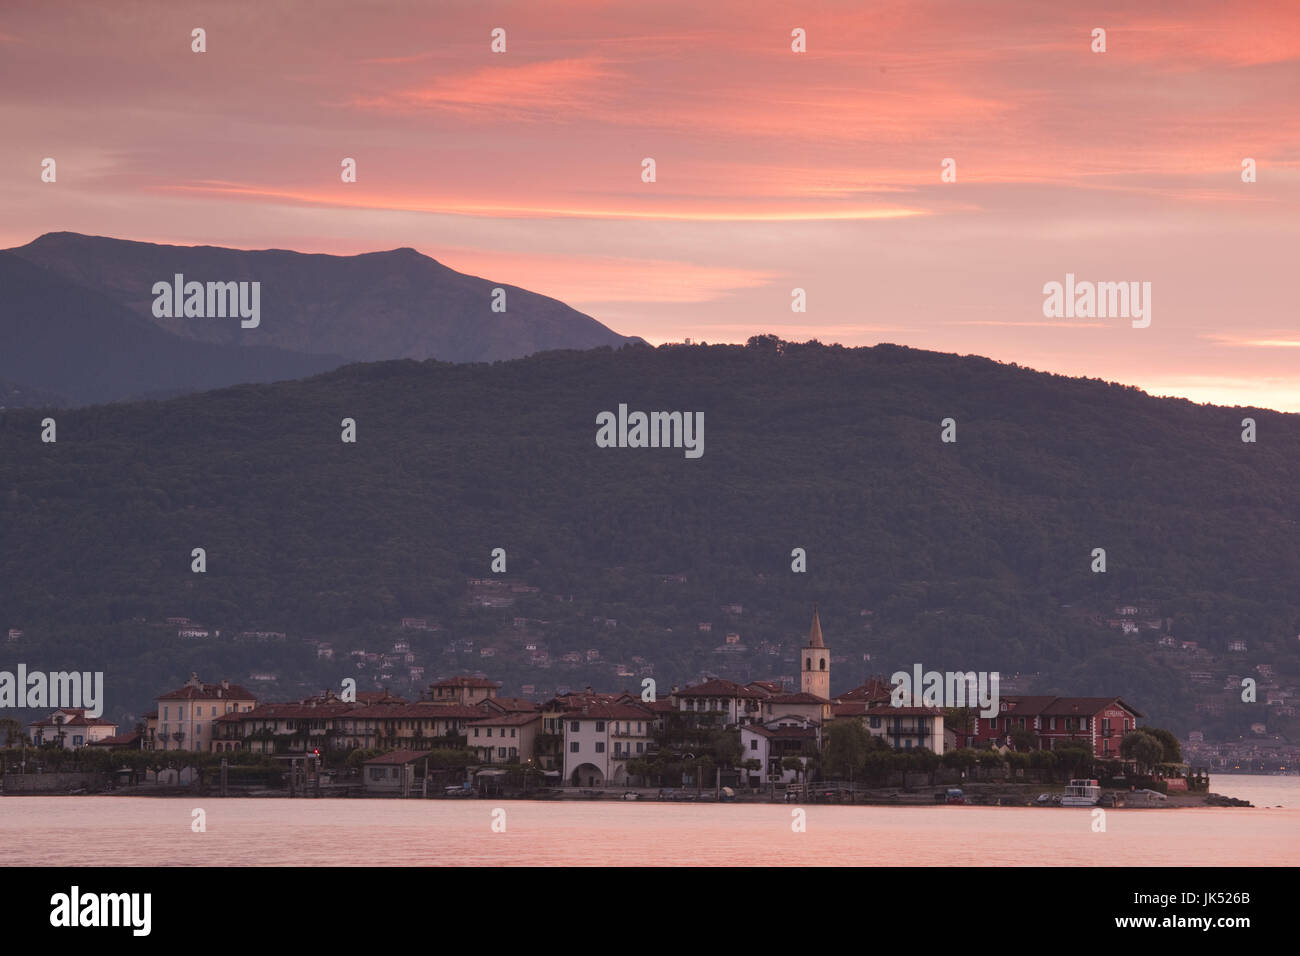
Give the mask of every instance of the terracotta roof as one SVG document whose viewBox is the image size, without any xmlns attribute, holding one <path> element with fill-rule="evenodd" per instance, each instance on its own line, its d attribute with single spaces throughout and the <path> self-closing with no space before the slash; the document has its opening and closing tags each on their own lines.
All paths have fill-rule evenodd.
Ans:
<svg viewBox="0 0 1300 956">
<path fill-rule="evenodd" d="M 407 719 L 482 719 L 484 715 L 482 710 L 472 706 L 432 702 L 369 704 L 334 701 L 329 703 L 272 703 L 262 704 L 249 711 L 227 713 L 216 718 L 216 722 L 233 722 L 262 719 L 330 719 L 334 718 L 393 721 Z"/>
<path fill-rule="evenodd" d="M 530 699 L 517 697 L 499 697 L 488 698 L 477 705 L 484 710 L 498 709 L 508 712 L 539 712 L 542 705 Z"/>
<path fill-rule="evenodd" d="M 402 716 L 430 719 L 481 719 L 484 715 L 484 711 L 477 706 L 435 702 L 419 702 L 410 705 L 403 710 Z"/>
<path fill-rule="evenodd" d="M 859 701 L 852 701 L 844 703 L 833 703 L 831 707 L 831 712 L 833 717 L 845 717 L 862 716 L 866 715 L 869 704 Z"/>
<path fill-rule="evenodd" d="M 767 699 L 769 703 L 778 704 L 824 704 L 828 701 L 809 693 L 802 692 L 796 693 L 775 695 Z"/>
<path fill-rule="evenodd" d="M 1017 716 L 1033 716 L 1044 713 L 1044 708 L 1048 707 L 1060 698 L 1053 696 L 1004 696 L 1000 699 L 1008 704 L 1007 710 L 999 716 L 1013 714 Z"/>
<path fill-rule="evenodd" d="M 866 714 L 870 716 L 942 716 L 943 711 L 939 708 L 929 707 L 911 707 L 905 706 L 895 707 L 891 705 L 873 706 L 866 709 Z"/>
<path fill-rule="evenodd" d="M 649 711 L 639 706 L 621 703 L 617 704 L 596 702 L 572 709 L 565 712 L 564 719 L 569 720 L 633 720 L 646 721 L 653 716 Z"/>
<path fill-rule="evenodd" d="M 755 680 L 750 682 L 747 686 L 756 690 L 770 694 L 780 694 L 783 690 L 783 686 L 779 681 L 767 680 Z"/>
<path fill-rule="evenodd" d="M 751 732 L 767 738 L 815 738 L 817 734 L 815 728 L 797 727 L 790 726 L 774 728 L 768 728 L 761 725 L 748 725 L 741 728 L 741 730 Z"/>
<path fill-rule="evenodd" d="M 216 717 L 216 722 L 235 722 L 243 720 L 270 719 L 328 718 L 350 714 L 361 708 L 357 705 L 343 702 L 324 704 L 306 704 L 298 702 L 261 704 L 248 711 L 233 711 Z M 389 709 L 384 709 L 382 713 L 389 713 Z"/>
<path fill-rule="evenodd" d="M 471 727 L 521 727 L 534 721 L 543 719 L 541 714 L 499 714 L 494 717 L 485 717 L 481 720 L 472 720 L 464 726 Z"/>
<path fill-rule="evenodd" d="M 1144 716 L 1118 697 L 1060 697 L 1037 713 L 1049 716 L 1073 715 L 1093 716 L 1112 704 L 1117 704 L 1138 717 Z"/>
<path fill-rule="evenodd" d="M 34 722 L 28 726 L 34 727 L 49 726 L 77 727 L 92 726 L 116 726 L 116 722 L 103 718 L 89 718 L 84 716 L 84 709 L 80 709 L 79 713 L 60 723 L 49 719 Z M 64 711 L 71 712 L 71 708 Z"/>
<path fill-rule="evenodd" d="M 675 692 L 675 696 L 688 697 L 720 697 L 750 699 L 765 699 L 767 694 L 725 679 L 714 678 L 692 687 L 687 687 Z"/>
<path fill-rule="evenodd" d="M 893 685 L 882 677 L 873 676 L 861 685 L 836 697 L 835 700 L 844 702 L 855 701 L 888 699 L 892 693 Z"/>
<path fill-rule="evenodd" d="M 137 732 L 133 731 L 128 733 L 120 734 L 104 738 L 90 742 L 90 746 L 100 746 L 104 747 L 121 746 L 129 746 L 136 742 L 141 735 Z"/>
<path fill-rule="evenodd" d="M 214 699 L 255 700 L 256 696 L 251 692 L 239 685 L 230 684 L 227 688 L 218 683 L 197 685 L 187 684 L 176 690 L 159 695 L 158 700 L 210 700 Z"/>
<path fill-rule="evenodd" d="M 356 699 L 357 703 L 372 704 L 386 703 L 399 704 L 407 704 L 407 700 L 399 696 L 392 695 L 388 690 L 383 691 L 364 691 L 356 693 Z"/>
</svg>

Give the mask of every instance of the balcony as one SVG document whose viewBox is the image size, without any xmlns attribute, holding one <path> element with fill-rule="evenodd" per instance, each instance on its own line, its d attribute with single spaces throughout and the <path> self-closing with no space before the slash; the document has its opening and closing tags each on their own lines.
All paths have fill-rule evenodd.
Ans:
<svg viewBox="0 0 1300 956">
<path fill-rule="evenodd" d="M 926 737 L 930 736 L 931 732 L 930 728 L 922 726 L 916 727 L 889 726 L 885 728 L 885 733 L 890 736 L 915 737 Z"/>
</svg>

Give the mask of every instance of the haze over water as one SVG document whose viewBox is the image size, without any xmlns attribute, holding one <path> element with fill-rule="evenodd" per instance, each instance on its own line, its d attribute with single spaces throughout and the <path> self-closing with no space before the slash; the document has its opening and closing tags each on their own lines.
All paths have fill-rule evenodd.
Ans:
<svg viewBox="0 0 1300 956">
<path fill-rule="evenodd" d="M 104 797 L 13 797 L 0 800 L 0 833 L 8 865 L 603 865 L 1295 865 L 1300 862 L 1300 777 L 1215 777 L 1213 791 L 1251 800 L 1257 807 L 1106 811 L 1106 833 L 1093 833 L 1090 810 L 1061 808 L 806 806 L 807 831 L 791 832 L 793 805 L 567 801 L 267 799 Z M 198 806 L 206 811 L 207 833 L 191 832 L 191 812 Z M 507 832 L 491 832 L 492 810 L 506 810 Z"/>
</svg>

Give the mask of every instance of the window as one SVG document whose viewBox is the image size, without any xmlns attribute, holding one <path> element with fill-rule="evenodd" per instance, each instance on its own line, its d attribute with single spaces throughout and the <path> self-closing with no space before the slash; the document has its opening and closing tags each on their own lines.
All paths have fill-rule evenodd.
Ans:
<svg viewBox="0 0 1300 956">
<path fill-rule="evenodd" d="M 489 738 L 492 737 L 492 728 L 488 727 L 490 728 L 486 728 L 486 732 L 485 736 Z"/>
<path fill-rule="evenodd" d="M 169 707 L 164 707 L 163 716 L 164 720 L 169 720 Z"/>
<path fill-rule="evenodd" d="M 757 738 L 752 738 L 750 742 L 750 750 L 755 752 L 758 748 L 758 743 Z"/>
<path fill-rule="evenodd" d="M 498 747 L 498 756 L 501 758 L 505 758 L 507 750 L 507 748 L 503 747 Z"/>
<path fill-rule="evenodd" d="M 509 755 L 512 759 L 517 757 L 517 748 L 511 747 L 509 750 Z"/>
<path fill-rule="evenodd" d="M 479 737 L 479 728 L 475 726 L 474 731 L 474 735 L 475 737 Z"/>
<path fill-rule="evenodd" d="M 637 732 L 638 734 L 643 732 L 642 723 L 643 722 L 639 721 L 637 723 Z"/>
<path fill-rule="evenodd" d="M 1056 728 L 1056 717 L 1050 717 L 1048 723 L 1048 729 L 1054 731 Z"/>
<path fill-rule="evenodd" d="M 636 747 L 636 751 L 638 754 L 643 753 L 643 746 L 644 746 L 642 742 L 637 742 Z"/>
<path fill-rule="evenodd" d="M 571 721 L 570 728 L 571 732 L 578 732 L 580 729 L 580 725 L 579 721 Z"/>
<path fill-rule="evenodd" d="M 881 718 L 877 716 L 870 717 L 870 727 L 878 730 L 881 726 Z M 991 723 L 995 723 L 995 721 L 991 721 Z"/>
<path fill-rule="evenodd" d="M 575 741 L 570 743 L 570 753 L 579 753 L 579 742 Z"/>
<path fill-rule="evenodd" d="M 812 670 L 811 658 L 807 658 L 805 664 L 805 670 Z"/>
<path fill-rule="evenodd" d="M 605 732 L 605 721 L 597 721 L 596 724 L 596 728 L 595 728 L 597 732 Z"/>
<path fill-rule="evenodd" d="M 621 742 L 615 742 L 614 753 L 616 756 L 621 755 L 622 751 L 621 749 L 622 745 Z"/>
<path fill-rule="evenodd" d="M 184 711 L 183 707 L 178 707 L 178 719 L 184 721 Z"/>
<path fill-rule="evenodd" d="M 602 742 L 597 742 L 595 745 L 595 753 L 605 753 L 605 744 Z"/>
<path fill-rule="evenodd" d="M 827 668 L 827 663 L 824 657 L 819 661 L 820 665 L 820 670 L 825 671 Z"/>
<path fill-rule="evenodd" d="M 517 737 L 516 728 L 511 728 L 510 736 L 513 738 Z"/>
</svg>

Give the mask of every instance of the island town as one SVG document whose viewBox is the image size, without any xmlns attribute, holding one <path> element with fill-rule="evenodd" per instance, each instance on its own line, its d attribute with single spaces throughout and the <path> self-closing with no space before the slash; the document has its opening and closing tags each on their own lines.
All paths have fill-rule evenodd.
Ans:
<svg viewBox="0 0 1300 956">
<path fill-rule="evenodd" d="M 155 709 L 131 732 L 77 708 L 63 708 L 30 725 L 20 747 L 5 750 L 5 793 L 188 793 L 197 790 L 227 795 L 456 797 L 495 796 L 699 800 L 777 800 L 1045 804 L 1165 805 L 1170 796 L 1205 794 L 1209 777 L 1182 764 L 1177 741 L 1166 731 L 1138 727 L 1142 713 L 1119 697 L 1002 696 L 993 715 L 971 707 L 899 706 L 895 687 L 879 675 L 841 693 L 831 693 L 830 653 L 815 611 L 801 656 L 800 691 L 788 693 L 779 681 L 736 682 L 716 677 L 657 696 L 649 680 L 639 692 L 569 691 L 543 701 L 499 695 L 499 683 L 471 675 L 436 680 L 417 701 L 382 691 L 330 692 L 291 702 L 268 702 L 228 679 L 207 683 L 194 673 L 183 686 L 158 694 Z"/>
</svg>

